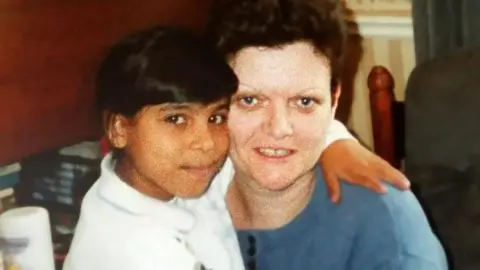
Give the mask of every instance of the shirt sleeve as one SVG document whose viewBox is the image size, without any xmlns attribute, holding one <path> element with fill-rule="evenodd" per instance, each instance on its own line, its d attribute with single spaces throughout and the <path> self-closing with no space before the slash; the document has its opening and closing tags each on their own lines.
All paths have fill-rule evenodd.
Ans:
<svg viewBox="0 0 480 270">
<path fill-rule="evenodd" d="M 408 191 L 399 191 L 392 188 L 389 193 L 378 197 L 365 207 L 360 218 L 362 220 L 356 229 L 351 265 L 358 265 L 358 269 L 354 267 L 351 269 L 407 270 L 447 270 L 448 268 L 444 250 L 431 228 L 424 212 L 414 195 Z"/>
<path fill-rule="evenodd" d="M 326 138 L 326 147 L 327 147 L 332 143 L 338 140 L 347 139 L 357 140 L 355 139 L 347 129 L 344 124 L 339 121 L 335 119 L 334 119 L 329 127 L 327 131 Z"/>
</svg>

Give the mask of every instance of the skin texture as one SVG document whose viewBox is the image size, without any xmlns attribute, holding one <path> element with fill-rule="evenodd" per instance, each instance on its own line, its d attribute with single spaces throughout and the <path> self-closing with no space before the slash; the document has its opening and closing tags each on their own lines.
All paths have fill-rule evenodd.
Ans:
<svg viewBox="0 0 480 270">
<path fill-rule="evenodd" d="M 312 170 L 324 148 L 326 131 L 334 116 L 334 110 L 338 95 L 334 96 L 330 88 L 330 72 L 328 60 L 316 54 L 308 43 L 301 42 L 278 49 L 266 49 L 250 47 L 239 52 L 231 64 L 240 80 L 239 90 L 234 97 L 229 116 L 229 125 L 231 141 L 230 156 L 234 162 L 238 176 L 259 188 L 271 190 L 284 190 L 303 178 L 311 178 L 313 174 Z M 274 149 L 287 153 L 283 156 L 273 156 L 267 154 Z M 305 74 L 304 70 L 316 70 Z M 333 93 L 339 93 L 337 88 Z"/>
<path fill-rule="evenodd" d="M 178 104 L 164 104 L 144 107 L 134 118 L 127 118 L 121 115 L 113 115 L 107 124 L 107 133 L 110 141 L 115 148 L 121 149 L 123 153 L 117 163 L 116 170 L 121 178 L 142 193 L 161 200 L 168 200 L 175 196 L 187 198 L 201 196 L 208 187 L 213 177 L 222 166 L 228 152 L 229 143 L 228 130 L 226 122 L 228 111 L 228 103 L 225 99 L 211 104 L 205 105 L 192 103 Z"/>
<path fill-rule="evenodd" d="M 378 192 L 385 192 L 377 173 L 401 174 L 366 149 L 357 142 L 352 140 L 339 141 L 330 146 L 327 155 L 323 155 L 326 131 L 333 119 L 340 89 L 330 89 L 331 75 L 328 60 L 315 50 L 308 42 L 298 42 L 278 48 L 246 47 L 229 60 L 240 81 L 239 90 L 232 99 L 232 104 L 229 115 L 230 143 L 230 155 L 235 165 L 236 172 L 234 181 L 229 188 L 227 195 L 227 202 L 236 228 L 260 228 L 264 229 L 280 227 L 292 220 L 305 206 L 310 199 L 314 184 L 314 167 L 321 155 L 320 161 L 324 167 L 328 186 L 334 191 L 332 201 L 339 201 L 339 176 L 345 176 L 354 184 L 360 184 L 375 189 L 370 183 L 377 183 L 380 187 Z M 366 175 L 372 176 L 373 181 L 368 181 L 354 173 L 359 170 L 367 170 Z M 272 156 L 275 148 L 277 155 Z M 363 166 L 366 162 L 369 166 Z"/>
</svg>

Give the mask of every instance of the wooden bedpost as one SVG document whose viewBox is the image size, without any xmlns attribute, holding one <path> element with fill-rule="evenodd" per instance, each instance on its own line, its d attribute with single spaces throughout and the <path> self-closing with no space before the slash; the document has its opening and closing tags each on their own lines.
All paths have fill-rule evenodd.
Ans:
<svg viewBox="0 0 480 270">
<path fill-rule="evenodd" d="M 397 157 L 395 152 L 396 144 L 396 140 L 394 117 L 394 106 L 395 102 L 394 87 L 394 79 L 390 72 L 384 66 L 374 66 L 369 74 L 367 82 L 370 93 L 370 103 L 372 124 L 374 144 L 374 151 L 381 157 L 387 161 L 396 168 L 400 168 L 400 162 Z"/>
</svg>

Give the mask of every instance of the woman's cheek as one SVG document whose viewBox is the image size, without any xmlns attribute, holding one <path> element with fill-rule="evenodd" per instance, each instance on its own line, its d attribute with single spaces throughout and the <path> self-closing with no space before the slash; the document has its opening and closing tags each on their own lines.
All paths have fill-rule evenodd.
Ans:
<svg viewBox="0 0 480 270">
<path fill-rule="evenodd" d="M 241 110 L 235 109 L 231 109 L 229 115 L 228 125 L 231 139 L 238 139 L 245 140 L 253 135 L 254 133 L 259 131 L 260 129 L 263 117 L 261 112 L 246 112 Z"/>
<path fill-rule="evenodd" d="M 298 117 L 294 120 L 295 125 L 294 127 L 296 133 L 299 140 L 308 145 L 308 147 L 314 147 L 322 145 L 325 143 L 326 136 L 326 132 L 331 122 L 331 114 L 327 113 L 322 113 L 308 116 Z"/>
</svg>

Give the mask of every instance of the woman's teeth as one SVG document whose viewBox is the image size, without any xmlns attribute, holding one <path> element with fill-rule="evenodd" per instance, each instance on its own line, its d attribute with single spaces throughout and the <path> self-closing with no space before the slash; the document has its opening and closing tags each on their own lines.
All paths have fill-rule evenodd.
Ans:
<svg viewBox="0 0 480 270">
<path fill-rule="evenodd" d="M 273 157 L 283 157 L 288 155 L 291 154 L 292 151 L 291 150 L 283 149 L 263 148 L 259 148 L 259 152 L 264 155 L 266 156 Z"/>
</svg>

